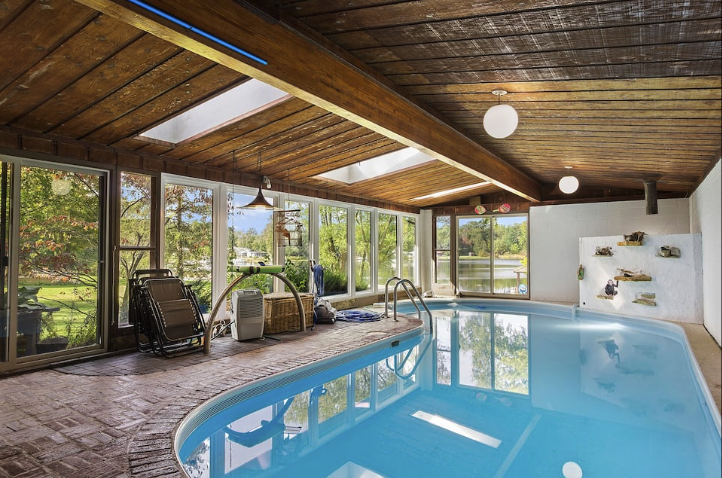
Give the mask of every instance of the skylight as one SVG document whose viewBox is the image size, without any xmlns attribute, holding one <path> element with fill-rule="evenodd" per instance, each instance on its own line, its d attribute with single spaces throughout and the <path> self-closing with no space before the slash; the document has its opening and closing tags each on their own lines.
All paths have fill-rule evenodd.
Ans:
<svg viewBox="0 0 722 478">
<path fill-rule="evenodd" d="M 489 182 L 482 182 L 480 183 L 476 183 L 474 184 L 437 192 L 422 196 L 411 199 L 414 200 L 421 200 L 435 198 L 453 194 L 467 190 L 481 187 L 486 186 L 490 184 Z"/>
<path fill-rule="evenodd" d="M 406 148 L 390 153 L 384 154 L 368 160 L 361 161 L 349 166 L 344 167 L 317 175 L 320 177 L 351 184 L 365 180 L 382 176 L 404 169 L 434 161 L 434 158 L 413 148 Z"/>
<path fill-rule="evenodd" d="M 147 138 L 174 144 L 208 133 L 224 125 L 259 112 L 268 107 L 292 96 L 285 92 L 255 79 L 250 79 L 242 84 L 203 103 L 141 134 L 140 138 Z"/>
</svg>

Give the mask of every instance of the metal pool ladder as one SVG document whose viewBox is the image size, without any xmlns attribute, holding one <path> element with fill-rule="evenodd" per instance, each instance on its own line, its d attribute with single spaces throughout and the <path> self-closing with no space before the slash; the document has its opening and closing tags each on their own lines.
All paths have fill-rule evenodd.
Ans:
<svg viewBox="0 0 722 478">
<path fill-rule="evenodd" d="M 433 318 L 429 309 L 413 283 L 408 279 L 402 279 L 396 276 L 391 278 L 386 282 L 385 289 L 385 317 L 389 317 L 388 311 L 389 307 L 388 292 L 389 284 L 393 281 L 397 281 L 394 287 L 393 300 L 393 317 L 394 321 L 398 321 L 397 314 L 398 288 L 400 285 L 405 289 L 407 295 L 416 309 L 420 320 L 421 318 L 421 311 L 416 302 L 415 296 L 419 301 L 428 315 L 429 319 L 429 329 L 430 333 L 433 333 Z M 413 294 L 410 292 L 409 287 L 413 290 Z"/>
</svg>

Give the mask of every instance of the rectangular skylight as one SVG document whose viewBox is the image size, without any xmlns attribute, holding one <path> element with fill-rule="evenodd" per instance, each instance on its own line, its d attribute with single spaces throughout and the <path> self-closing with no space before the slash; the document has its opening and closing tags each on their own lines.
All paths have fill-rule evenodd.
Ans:
<svg viewBox="0 0 722 478">
<path fill-rule="evenodd" d="M 453 194 L 467 190 L 481 187 L 486 186 L 490 184 L 489 182 L 481 182 L 470 185 L 441 191 L 418 197 L 411 199 L 414 200 L 421 200 L 435 198 Z"/>
<path fill-rule="evenodd" d="M 498 448 L 501 443 L 499 439 L 475 430 L 437 415 L 421 411 L 416 411 L 412 416 L 456 434 L 494 448 Z"/>
<path fill-rule="evenodd" d="M 404 169 L 427 163 L 435 160 L 434 158 L 411 147 L 390 153 L 385 154 L 344 167 L 323 173 L 318 175 L 318 177 L 343 182 L 347 184 L 351 184 L 365 180 L 382 176 Z"/>
<path fill-rule="evenodd" d="M 208 133 L 225 125 L 256 113 L 275 104 L 291 97 L 288 93 L 254 79 L 250 79 L 242 84 L 223 93 L 139 135 L 142 138 L 147 138 L 174 144 Z"/>
</svg>

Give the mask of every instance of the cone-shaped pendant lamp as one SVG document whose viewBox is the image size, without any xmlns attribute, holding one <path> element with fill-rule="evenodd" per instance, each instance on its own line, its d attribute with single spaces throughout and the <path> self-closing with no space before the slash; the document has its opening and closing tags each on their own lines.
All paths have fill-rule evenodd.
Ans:
<svg viewBox="0 0 722 478">
<path fill-rule="evenodd" d="M 262 188 L 267 180 L 267 178 L 261 174 L 261 156 L 259 152 L 258 163 L 258 173 L 260 182 L 259 185 L 259 189 L 256 197 L 248 204 L 242 207 L 248 209 L 275 210 L 274 206 L 267 201 L 262 192 Z M 270 181 L 268 181 L 268 187 L 270 187 Z"/>
</svg>

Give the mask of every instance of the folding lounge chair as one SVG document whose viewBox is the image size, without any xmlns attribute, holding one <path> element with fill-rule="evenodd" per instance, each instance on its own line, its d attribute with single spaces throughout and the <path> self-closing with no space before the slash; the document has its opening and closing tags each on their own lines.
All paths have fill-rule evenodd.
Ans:
<svg viewBox="0 0 722 478">
<path fill-rule="evenodd" d="M 135 315 L 133 319 L 136 332 L 136 341 L 139 351 L 144 352 L 151 351 L 159 355 L 172 356 L 203 349 L 204 321 L 195 294 L 179 278 L 172 276 L 169 270 L 141 271 L 132 287 L 132 292 L 135 296 L 132 306 Z"/>
</svg>

